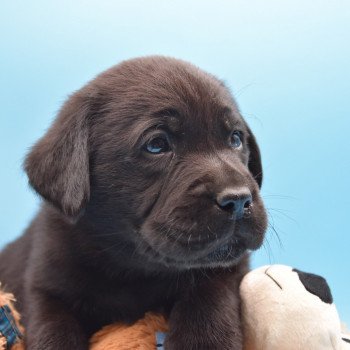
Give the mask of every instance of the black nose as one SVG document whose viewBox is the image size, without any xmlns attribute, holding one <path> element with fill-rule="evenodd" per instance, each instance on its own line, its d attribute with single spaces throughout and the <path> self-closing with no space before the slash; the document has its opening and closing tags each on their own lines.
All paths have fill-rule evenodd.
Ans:
<svg viewBox="0 0 350 350">
<path fill-rule="evenodd" d="M 248 213 L 252 203 L 252 197 L 250 191 L 245 188 L 240 189 L 226 189 L 218 194 L 216 200 L 217 205 L 223 210 L 226 211 L 232 215 L 232 218 L 237 220 L 242 218 L 246 212 Z"/>
</svg>

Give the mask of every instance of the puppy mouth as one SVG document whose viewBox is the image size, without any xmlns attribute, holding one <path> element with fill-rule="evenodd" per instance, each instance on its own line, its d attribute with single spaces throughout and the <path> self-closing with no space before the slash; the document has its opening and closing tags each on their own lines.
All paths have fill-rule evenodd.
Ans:
<svg viewBox="0 0 350 350">
<path fill-rule="evenodd" d="M 212 252 L 206 256 L 205 260 L 206 259 L 210 261 L 228 261 L 230 260 L 239 258 L 246 250 L 246 248 L 241 244 L 237 242 L 238 243 L 227 243 L 221 246 L 220 246 Z"/>
<path fill-rule="evenodd" d="M 146 255 L 151 260 L 162 264 L 168 267 L 173 267 L 182 269 L 195 268 L 227 266 L 231 266 L 238 262 L 239 259 L 248 251 L 248 247 L 242 241 L 235 239 L 219 244 L 215 243 L 215 248 L 210 250 L 205 245 L 200 251 L 196 245 L 196 249 L 192 250 L 190 244 L 186 249 L 182 249 L 182 253 L 175 254 L 175 251 L 171 252 L 167 252 L 163 249 L 156 249 L 150 244 L 146 242 L 144 247 L 141 252 L 142 255 Z"/>
</svg>

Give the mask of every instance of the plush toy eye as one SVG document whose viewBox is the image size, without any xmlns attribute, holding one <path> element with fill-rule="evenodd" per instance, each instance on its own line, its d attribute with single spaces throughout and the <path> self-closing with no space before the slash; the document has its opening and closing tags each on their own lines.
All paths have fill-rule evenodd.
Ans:
<svg viewBox="0 0 350 350">
<path fill-rule="evenodd" d="M 149 140 L 145 146 L 146 151 L 153 154 L 158 154 L 168 152 L 171 150 L 168 140 L 166 137 L 167 136 L 158 136 Z"/>
<path fill-rule="evenodd" d="M 234 131 L 231 135 L 230 140 L 230 144 L 232 148 L 240 148 L 242 145 L 242 135 L 240 131 Z"/>
</svg>

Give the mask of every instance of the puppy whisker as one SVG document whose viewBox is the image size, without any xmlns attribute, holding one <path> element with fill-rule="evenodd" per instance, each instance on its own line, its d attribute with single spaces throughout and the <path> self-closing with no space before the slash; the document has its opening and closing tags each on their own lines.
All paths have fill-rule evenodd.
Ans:
<svg viewBox="0 0 350 350">
<path fill-rule="evenodd" d="M 272 211 L 276 212 L 276 213 L 281 215 L 293 222 L 297 224 L 299 224 L 298 221 L 289 215 L 285 213 L 286 211 L 287 210 L 277 208 L 273 208 L 269 207 L 265 209 L 269 210 L 267 211 Z"/>
</svg>

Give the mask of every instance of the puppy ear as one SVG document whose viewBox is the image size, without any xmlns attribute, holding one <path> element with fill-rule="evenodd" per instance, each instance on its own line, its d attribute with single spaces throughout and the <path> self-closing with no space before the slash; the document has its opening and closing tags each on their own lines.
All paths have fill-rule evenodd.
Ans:
<svg viewBox="0 0 350 350">
<path fill-rule="evenodd" d="M 256 141 L 256 139 L 250 128 L 247 125 L 249 136 L 247 141 L 250 152 L 248 164 L 248 167 L 251 173 L 258 184 L 260 189 L 262 185 L 263 176 L 263 172 L 261 158 L 260 150 Z"/>
<path fill-rule="evenodd" d="M 78 92 L 70 97 L 60 111 L 55 121 L 45 135 L 35 144 L 25 160 L 24 167 L 29 179 L 30 184 L 43 198 L 57 207 L 65 214 L 71 217 L 77 216 L 89 199 L 90 192 L 88 142 L 88 117 L 90 108 L 87 99 Z"/>
</svg>

